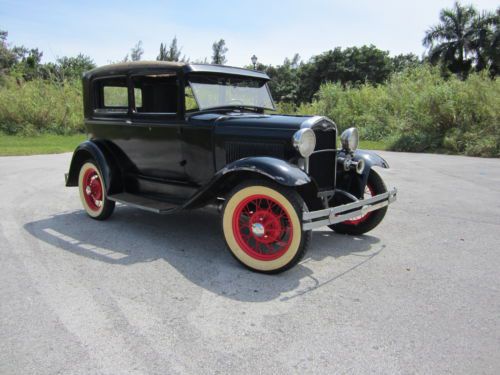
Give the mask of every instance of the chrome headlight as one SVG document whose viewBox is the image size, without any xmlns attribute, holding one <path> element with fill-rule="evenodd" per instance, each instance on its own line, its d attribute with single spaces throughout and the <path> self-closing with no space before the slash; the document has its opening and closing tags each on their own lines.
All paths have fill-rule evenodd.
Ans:
<svg viewBox="0 0 500 375">
<path fill-rule="evenodd" d="M 294 133 L 293 138 L 293 145 L 301 155 L 306 158 L 310 156 L 314 151 L 316 144 L 316 138 L 313 130 L 309 128 L 303 128 Z"/>
<path fill-rule="evenodd" d="M 341 141 L 342 147 L 344 150 L 348 152 L 352 152 L 356 150 L 358 146 L 359 140 L 359 136 L 358 131 L 356 128 L 352 127 L 343 132 L 341 135 Z"/>
</svg>

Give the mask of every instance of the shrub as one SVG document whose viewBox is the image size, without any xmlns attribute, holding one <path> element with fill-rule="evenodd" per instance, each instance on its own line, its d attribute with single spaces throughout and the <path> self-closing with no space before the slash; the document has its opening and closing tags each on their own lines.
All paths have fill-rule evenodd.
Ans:
<svg viewBox="0 0 500 375">
<path fill-rule="evenodd" d="M 344 88 L 338 84 L 328 83 L 322 86 L 313 103 L 304 105 L 298 108 L 299 113 L 325 115 L 333 119 L 341 130 L 351 126 L 358 127 L 363 138 L 369 140 L 389 140 L 391 149 L 401 151 L 430 152 L 437 151 L 479 156 L 500 157 L 500 82 L 489 78 L 486 72 L 471 75 L 468 80 L 463 81 L 453 77 L 444 80 L 437 69 L 426 66 L 421 66 L 393 75 L 385 85 L 374 86 L 367 84 L 354 88 L 350 87 Z"/>
<path fill-rule="evenodd" d="M 7 78 L 0 87 L 0 131 L 7 134 L 33 135 L 41 133 L 66 134 L 71 134 L 83 131 L 83 112 L 81 82 L 75 81 L 55 82 L 38 79 L 26 82 L 18 79 Z"/>
</svg>

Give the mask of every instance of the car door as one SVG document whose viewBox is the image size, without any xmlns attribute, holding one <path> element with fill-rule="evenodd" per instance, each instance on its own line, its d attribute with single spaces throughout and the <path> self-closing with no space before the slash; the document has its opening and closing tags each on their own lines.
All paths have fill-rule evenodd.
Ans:
<svg viewBox="0 0 500 375">
<path fill-rule="evenodd" d="M 135 165 L 140 176 L 148 178 L 155 178 L 178 181 L 186 181 L 181 145 L 180 126 L 183 120 L 179 118 L 179 87 L 176 73 L 163 71 L 156 74 L 139 74 L 131 76 L 129 80 L 132 109 L 129 126 L 132 128 L 133 136 L 128 142 L 126 153 Z"/>
</svg>

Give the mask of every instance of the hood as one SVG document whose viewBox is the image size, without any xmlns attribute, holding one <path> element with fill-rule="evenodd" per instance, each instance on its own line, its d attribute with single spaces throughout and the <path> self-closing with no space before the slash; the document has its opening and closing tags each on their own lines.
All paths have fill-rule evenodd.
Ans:
<svg viewBox="0 0 500 375">
<path fill-rule="evenodd" d="M 299 130 L 301 127 L 310 126 L 319 118 L 315 116 L 302 116 L 280 115 L 274 115 L 247 113 L 205 113 L 191 116 L 189 121 L 206 123 L 207 122 L 217 122 L 217 126 L 225 127 L 227 126 L 232 127 L 255 128 L 283 130 Z"/>
</svg>

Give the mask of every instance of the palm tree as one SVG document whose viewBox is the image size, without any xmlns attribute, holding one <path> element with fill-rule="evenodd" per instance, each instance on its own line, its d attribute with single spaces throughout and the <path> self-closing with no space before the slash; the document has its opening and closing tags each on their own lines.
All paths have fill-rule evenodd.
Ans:
<svg viewBox="0 0 500 375">
<path fill-rule="evenodd" d="M 498 65 L 498 52 L 499 44 L 498 19 L 500 12 L 500 7 L 496 14 L 492 12 L 484 12 L 476 17 L 473 27 L 475 31 L 472 43 L 472 48 L 474 49 L 476 56 L 476 64 L 475 68 L 478 72 L 484 69 L 490 69 L 494 76 L 495 65 Z"/>
<path fill-rule="evenodd" d="M 440 61 L 453 72 L 461 74 L 465 78 L 470 70 L 473 62 L 472 55 L 474 52 L 474 41 L 476 38 L 476 29 L 474 25 L 477 19 L 478 13 L 476 9 L 472 6 L 463 6 L 456 1 L 452 9 L 443 9 L 440 14 L 440 23 L 432 27 L 427 31 L 423 42 L 424 46 L 429 48 L 429 56 L 431 63 L 436 63 Z"/>
</svg>

